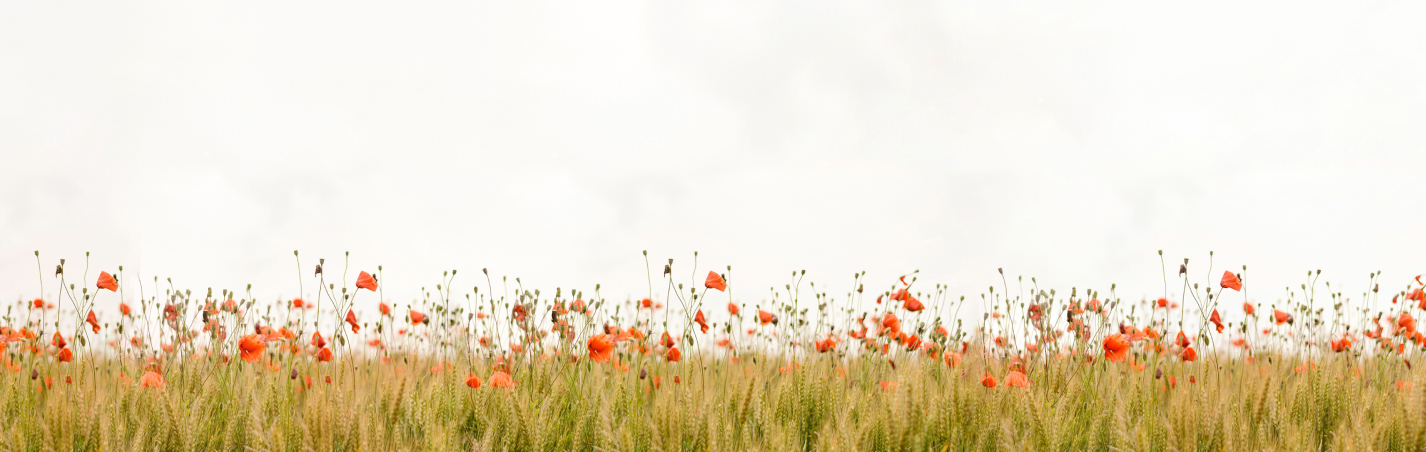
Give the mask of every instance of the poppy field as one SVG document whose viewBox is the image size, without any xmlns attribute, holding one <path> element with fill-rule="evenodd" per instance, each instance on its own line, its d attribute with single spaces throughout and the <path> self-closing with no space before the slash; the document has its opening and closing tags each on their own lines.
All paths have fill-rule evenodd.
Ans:
<svg viewBox="0 0 1426 452">
<path fill-rule="evenodd" d="M 646 276 L 648 294 L 608 296 L 595 287 L 535 289 L 485 270 L 445 273 L 416 299 L 388 300 L 381 269 L 296 260 L 298 298 L 257 300 L 251 288 L 186 290 L 167 280 L 58 260 L 47 264 L 36 251 L 40 297 L 17 300 L 3 318 L 4 369 L 0 371 L 0 450 L 542 450 L 917 450 L 1426 450 L 1426 376 L 1411 364 L 1426 351 L 1426 338 L 1414 319 L 1426 309 L 1422 276 L 1388 283 L 1374 272 L 1354 294 L 1310 271 L 1298 287 L 1253 289 L 1246 267 L 1227 270 L 1165 262 L 1162 296 L 1120 296 L 1116 287 L 1053 289 L 1000 271 L 982 293 L 963 296 L 942 285 L 918 283 L 919 272 L 874 280 L 859 272 L 833 290 L 794 271 L 784 287 L 739 287 L 731 267 L 712 269 L 653 261 Z"/>
</svg>

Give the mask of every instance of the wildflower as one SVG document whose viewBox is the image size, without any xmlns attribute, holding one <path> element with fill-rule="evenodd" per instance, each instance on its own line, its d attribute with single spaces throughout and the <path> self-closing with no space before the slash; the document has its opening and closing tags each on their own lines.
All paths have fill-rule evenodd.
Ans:
<svg viewBox="0 0 1426 452">
<path fill-rule="evenodd" d="M 260 358 L 266 344 L 257 334 L 249 334 L 240 339 L 239 344 L 242 359 L 250 363 L 256 362 Z"/>
<path fill-rule="evenodd" d="M 1012 371 L 1005 377 L 1005 383 L 1007 387 L 1024 388 L 1028 388 L 1031 384 L 1025 374 L 1019 371 Z M 993 383 L 990 387 L 994 387 Z"/>
<path fill-rule="evenodd" d="M 121 302 L 119 305 L 119 309 L 122 316 L 130 316 L 132 312 L 131 308 L 128 304 Z"/>
<path fill-rule="evenodd" d="M 512 309 L 512 315 L 514 319 L 518 322 L 522 323 L 526 322 L 527 318 L 527 311 L 525 305 L 521 304 L 516 304 Z M 413 319 L 413 325 L 415 322 Z M 416 311 L 412 311 L 413 313 Z"/>
<path fill-rule="evenodd" d="M 660 339 L 659 344 L 665 347 L 673 348 L 676 344 L 671 335 L 666 331 L 662 335 Z"/>
<path fill-rule="evenodd" d="M 140 387 L 150 387 L 160 389 L 166 387 L 166 383 L 161 374 L 153 371 L 147 371 L 140 379 Z"/>
<path fill-rule="evenodd" d="M 776 324 L 777 317 L 773 313 L 758 309 L 758 316 L 760 324 L 765 325 L 770 324 L 768 323 Z"/>
<path fill-rule="evenodd" d="M 890 330 L 894 334 L 901 332 L 901 324 L 899 319 L 892 313 L 889 312 L 882 318 L 881 323 L 883 330 Z"/>
<path fill-rule="evenodd" d="M 1408 333 L 1416 333 L 1416 322 L 1409 312 L 1403 312 L 1397 321 L 1397 325 L 1401 328 L 1405 329 Z"/>
<path fill-rule="evenodd" d="M 354 311 L 349 310 L 345 317 L 344 321 L 350 325 L 351 329 L 354 334 L 358 332 L 360 328 L 357 317 L 355 316 Z"/>
<path fill-rule="evenodd" d="M 1281 325 L 1285 323 L 1289 324 L 1293 324 L 1293 317 L 1288 313 L 1280 310 L 1274 309 L 1273 311 L 1274 321 L 1277 325 Z"/>
<path fill-rule="evenodd" d="M 384 302 L 380 302 L 378 306 L 380 312 L 382 316 L 389 316 L 391 311 L 391 306 Z"/>
<path fill-rule="evenodd" d="M 822 340 L 816 341 L 815 345 L 818 352 L 824 353 L 829 352 L 834 350 L 837 344 L 836 341 L 829 337 Z"/>
<path fill-rule="evenodd" d="M 1190 347 L 1191 343 L 1184 332 L 1180 331 L 1177 336 L 1175 341 L 1175 345 L 1182 347 Z"/>
<path fill-rule="evenodd" d="M 73 361 L 73 352 L 68 348 L 61 348 L 56 355 L 56 360 L 63 363 L 67 363 Z"/>
<path fill-rule="evenodd" d="M 100 326 L 97 320 L 97 318 L 92 310 L 87 313 L 85 322 L 91 325 L 93 333 L 98 333 L 100 330 Z"/>
<path fill-rule="evenodd" d="M 1192 362 L 1196 361 L 1197 356 L 1195 351 L 1191 346 L 1184 349 L 1180 356 L 1183 361 L 1188 362 Z"/>
<path fill-rule="evenodd" d="M 1246 302 L 1243 303 L 1243 308 L 1244 312 L 1248 315 L 1254 315 L 1255 311 L 1255 308 L 1250 304 Z"/>
<path fill-rule="evenodd" d="M 1342 339 L 1334 340 L 1330 341 L 1331 349 L 1335 352 L 1343 352 L 1351 349 L 1352 343 L 1349 338 L 1343 337 Z"/>
<path fill-rule="evenodd" d="M 304 308 L 304 303 L 302 299 L 298 298 L 294 298 L 291 302 L 292 307 L 296 309 L 300 309 Z"/>
<path fill-rule="evenodd" d="M 106 289 L 112 292 L 116 291 L 118 287 L 117 282 L 114 277 L 105 271 L 101 271 L 95 286 L 99 289 Z"/>
<path fill-rule="evenodd" d="M 729 310 L 730 315 L 736 316 L 739 314 L 739 310 L 738 306 L 730 302 L 727 306 L 728 312 Z"/>
<path fill-rule="evenodd" d="M 587 343 L 589 351 L 589 358 L 594 361 L 600 363 L 607 362 L 611 356 L 615 345 L 613 340 L 606 334 L 598 334 L 590 338 Z"/>
<path fill-rule="evenodd" d="M 879 385 L 884 391 L 891 392 L 895 390 L 898 386 L 898 382 L 879 381 Z"/>
<path fill-rule="evenodd" d="M 679 362 L 681 359 L 681 353 L 678 348 L 670 348 L 665 355 L 666 359 L 671 362 Z"/>
<path fill-rule="evenodd" d="M 1221 317 L 1218 311 L 1214 309 L 1211 314 L 1209 321 L 1215 325 L 1218 333 L 1223 333 L 1224 327 Z"/>
<path fill-rule="evenodd" d="M 311 345 L 316 347 L 321 348 L 325 347 L 327 343 L 320 333 L 321 332 L 314 332 L 311 339 Z"/>
<path fill-rule="evenodd" d="M 57 331 L 52 338 L 52 345 L 58 348 L 63 348 L 67 346 L 67 342 L 62 335 Z"/>
<path fill-rule="evenodd" d="M 359 289 L 366 289 L 374 292 L 378 287 L 377 280 L 366 271 L 361 271 L 358 276 L 356 283 L 356 287 Z"/>
<path fill-rule="evenodd" d="M 1223 277 L 1221 278 L 1220 285 L 1223 288 L 1232 289 L 1236 291 L 1241 291 L 1242 287 L 1241 280 L 1236 275 L 1229 271 L 1225 271 Z"/>
<path fill-rule="evenodd" d="M 996 387 L 997 381 L 989 372 L 985 372 L 980 382 L 984 386 L 992 389 Z"/>
<path fill-rule="evenodd" d="M 719 290 L 720 292 L 726 290 L 726 280 L 718 274 L 716 272 L 710 271 L 705 281 L 705 288 Z"/>
<path fill-rule="evenodd" d="M 705 317 L 703 313 L 700 308 L 696 313 L 694 321 L 700 326 L 701 332 L 706 334 L 710 326 L 706 322 Z"/>
<path fill-rule="evenodd" d="M 429 319 L 424 313 L 417 311 L 413 310 L 409 310 L 408 314 L 409 320 L 410 325 L 429 324 Z"/>
<path fill-rule="evenodd" d="M 502 388 L 513 388 L 515 384 L 514 381 L 508 373 L 502 371 L 498 371 L 493 373 L 489 379 L 491 387 Z"/>
<path fill-rule="evenodd" d="M 1122 362 L 1125 358 L 1130 345 L 1129 341 L 1125 339 L 1122 334 L 1110 334 L 1103 342 L 1103 347 L 1105 351 L 1105 359 L 1114 362 Z"/>
<path fill-rule="evenodd" d="M 319 362 L 329 362 L 333 359 L 333 355 L 330 349 L 324 347 L 319 350 L 316 356 Z"/>
<path fill-rule="evenodd" d="M 475 373 L 471 372 L 468 375 L 465 381 L 465 384 L 470 387 L 476 389 L 480 388 L 481 384 L 481 381 Z"/>
</svg>

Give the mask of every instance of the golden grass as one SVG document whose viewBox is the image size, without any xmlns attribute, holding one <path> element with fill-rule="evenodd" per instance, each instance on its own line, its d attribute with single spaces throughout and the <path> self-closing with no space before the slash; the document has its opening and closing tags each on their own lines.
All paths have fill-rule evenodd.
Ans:
<svg viewBox="0 0 1426 452">
<path fill-rule="evenodd" d="M 1128 364 L 1051 358 L 1028 366 L 1031 388 L 984 388 L 979 381 L 984 370 L 1002 379 L 1005 373 L 998 360 L 972 356 L 954 370 L 937 361 L 903 356 L 895 369 L 882 358 L 837 359 L 832 354 L 810 357 L 800 370 L 781 372 L 784 361 L 745 356 L 740 364 L 723 359 L 669 363 L 632 356 L 629 372 L 608 364 L 548 359 L 514 362 L 515 389 L 467 387 L 463 381 L 470 370 L 486 381 L 491 371 L 481 359 L 433 373 L 434 359 L 397 358 L 391 363 L 370 360 L 315 363 L 294 359 L 277 371 L 249 363 L 198 359 L 168 370 L 166 389 L 120 385 L 117 373 L 140 368 L 140 363 L 102 359 L 61 364 L 21 363 L 42 376 L 30 380 L 28 371 L 6 372 L 0 383 L 4 422 L 0 443 L 8 450 L 697 450 L 1426 450 L 1421 390 L 1399 390 L 1395 381 L 1421 382 L 1421 372 L 1406 369 L 1397 361 L 1331 360 L 1303 373 L 1293 370 L 1300 362 L 1262 355 L 1256 365 L 1237 360 L 1189 363 L 1146 357 L 1144 372 Z M 52 388 L 40 391 L 45 375 L 55 379 Z M 311 389 L 303 387 L 304 376 L 313 376 Z M 881 381 L 896 382 L 894 389 L 882 389 Z M 652 389 L 652 376 L 660 376 L 661 386 Z"/>
</svg>

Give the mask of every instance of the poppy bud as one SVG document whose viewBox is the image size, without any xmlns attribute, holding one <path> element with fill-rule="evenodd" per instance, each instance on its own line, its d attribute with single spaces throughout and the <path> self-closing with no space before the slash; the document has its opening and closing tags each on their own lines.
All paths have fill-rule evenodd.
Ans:
<svg viewBox="0 0 1426 452">
<path fill-rule="evenodd" d="M 1159 379 L 1162 377 L 1163 373 L 1161 369 L 1162 368 L 1156 368 L 1155 377 L 1155 379 Z"/>
<path fill-rule="evenodd" d="M 32 369 L 32 372 L 30 378 L 33 380 L 37 379 L 39 375 L 39 373 L 37 369 Z"/>
<path fill-rule="evenodd" d="M 647 372 L 645 368 L 641 368 L 640 375 L 639 373 L 639 378 L 642 380 L 646 378 L 647 376 Z"/>
<path fill-rule="evenodd" d="M 290 379 L 291 379 L 295 380 L 298 376 L 298 372 L 295 368 L 291 370 L 290 375 Z"/>
</svg>

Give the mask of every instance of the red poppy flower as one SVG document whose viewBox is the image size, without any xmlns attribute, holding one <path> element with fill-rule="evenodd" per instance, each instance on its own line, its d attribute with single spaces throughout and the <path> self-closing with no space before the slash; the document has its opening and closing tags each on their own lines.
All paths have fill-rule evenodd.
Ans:
<svg viewBox="0 0 1426 452">
<path fill-rule="evenodd" d="M 1243 305 L 1243 309 L 1246 314 L 1249 315 L 1254 315 L 1255 311 L 1255 308 L 1250 304 L 1246 302 Z"/>
<path fill-rule="evenodd" d="M 1290 324 L 1293 323 L 1293 317 L 1289 313 L 1279 310 L 1275 309 L 1273 310 L 1274 322 L 1279 325 L 1286 323 Z"/>
<path fill-rule="evenodd" d="M 824 353 L 829 352 L 835 350 L 837 344 L 835 340 L 830 337 L 822 340 L 816 341 L 815 345 L 818 352 Z"/>
<path fill-rule="evenodd" d="M 166 387 L 166 383 L 161 374 L 153 371 L 147 371 L 140 379 L 140 387 L 149 387 L 159 389 Z"/>
<path fill-rule="evenodd" d="M 710 271 L 705 281 L 705 288 L 714 289 L 721 291 L 726 291 L 726 281 L 718 274 L 716 272 Z"/>
<path fill-rule="evenodd" d="M 52 345 L 58 348 L 63 348 L 67 346 L 67 342 L 62 335 L 57 331 L 52 338 Z"/>
<path fill-rule="evenodd" d="M 527 320 L 527 312 L 525 306 L 522 304 L 516 304 L 512 309 L 512 315 L 518 322 L 523 323 Z"/>
<path fill-rule="evenodd" d="M 1342 352 L 1346 351 L 1350 349 L 1352 345 L 1350 339 L 1344 337 L 1344 338 L 1338 340 L 1334 340 L 1330 342 L 1331 347 L 1334 352 Z"/>
<path fill-rule="evenodd" d="M 429 324 L 429 319 L 424 313 L 417 311 L 413 310 L 409 310 L 408 315 L 410 324 L 414 325 L 421 324 Z"/>
<path fill-rule="evenodd" d="M 615 345 L 615 341 L 610 338 L 607 334 L 598 334 L 593 336 L 588 340 L 587 345 L 589 352 L 589 358 L 596 362 L 603 363 L 608 361 L 612 355 Z"/>
<path fill-rule="evenodd" d="M 887 312 L 880 322 L 884 330 L 890 330 L 894 334 L 899 333 L 901 329 L 901 323 L 894 313 Z"/>
<path fill-rule="evenodd" d="M 333 359 L 333 355 L 330 349 L 324 347 L 319 350 L 316 357 L 319 362 L 329 362 Z"/>
<path fill-rule="evenodd" d="M 1416 332 L 1416 320 L 1407 312 L 1403 312 L 1397 321 L 1397 325 L 1401 328 L 1405 329 L 1408 333 L 1412 333 Z"/>
<path fill-rule="evenodd" d="M 361 271 L 358 276 L 356 283 L 356 287 L 359 289 L 366 289 L 373 292 L 377 290 L 378 284 L 376 279 L 366 271 Z"/>
<path fill-rule="evenodd" d="M 665 347 L 675 347 L 676 343 L 668 332 L 664 332 L 661 336 L 659 344 Z"/>
<path fill-rule="evenodd" d="M 249 334 L 240 339 L 239 344 L 242 359 L 250 363 L 255 362 L 260 359 L 266 344 L 264 340 L 257 334 Z"/>
<path fill-rule="evenodd" d="M 1224 288 L 1232 289 L 1236 291 L 1241 291 L 1242 287 L 1241 280 L 1236 275 L 1229 271 L 1225 271 L 1219 285 Z"/>
<path fill-rule="evenodd" d="M 96 283 L 97 289 L 106 289 L 112 292 L 117 290 L 118 286 L 117 282 L 114 277 L 105 271 L 101 271 L 101 272 Z"/>
<path fill-rule="evenodd" d="M 292 307 L 297 309 L 301 309 L 304 307 L 304 303 L 302 299 L 298 298 L 296 298 L 291 301 Z"/>
<path fill-rule="evenodd" d="M 121 315 L 126 316 L 131 316 L 131 308 L 128 304 L 120 302 L 119 308 Z"/>
<path fill-rule="evenodd" d="M 59 352 L 56 355 L 56 359 L 60 362 L 67 363 L 73 361 L 73 354 L 70 348 L 61 348 Z"/>
<path fill-rule="evenodd" d="M 773 313 L 758 309 L 758 316 L 760 324 L 765 325 L 771 323 L 775 323 L 776 317 Z"/>
<path fill-rule="evenodd" d="M 980 382 L 984 386 L 988 388 L 995 388 L 997 384 L 997 381 L 989 372 L 985 372 Z"/>
<path fill-rule="evenodd" d="M 349 324 L 353 333 L 357 333 L 360 328 L 357 318 L 354 313 L 354 311 L 349 310 L 345 317 L 344 321 Z"/>
<path fill-rule="evenodd" d="M 957 367 L 963 360 L 963 356 L 959 353 L 955 352 L 946 352 L 944 360 L 948 367 L 953 368 Z"/>
<path fill-rule="evenodd" d="M 516 383 L 514 381 L 508 373 L 502 371 L 498 371 L 493 373 L 489 380 L 491 387 L 502 388 L 513 388 Z"/>
<path fill-rule="evenodd" d="M 1031 384 L 1025 374 L 1019 371 L 1012 371 L 1005 377 L 1005 383 L 1007 387 L 1022 388 L 1028 388 Z"/>
<path fill-rule="evenodd" d="M 709 326 L 706 322 L 705 316 L 701 310 L 697 310 L 694 321 L 701 327 L 701 332 L 706 334 L 709 328 Z"/>
<path fill-rule="evenodd" d="M 320 334 L 320 332 L 314 332 L 311 339 L 311 345 L 316 347 L 321 348 L 325 347 L 327 343 L 324 338 Z"/>
<path fill-rule="evenodd" d="M 1108 336 L 1103 342 L 1103 347 L 1105 351 L 1105 359 L 1114 362 L 1121 362 L 1126 358 L 1128 350 L 1130 347 L 1130 342 L 1121 334 L 1116 333 Z"/>
<path fill-rule="evenodd" d="M 1215 325 L 1218 333 L 1223 333 L 1224 327 L 1221 317 L 1218 311 L 1216 309 L 1212 311 L 1209 321 Z"/>
<path fill-rule="evenodd" d="M 740 310 L 738 306 L 730 302 L 727 306 L 727 308 L 730 314 L 734 316 L 738 315 Z"/>
<path fill-rule="evenodd" d="M 669 348 L 668 352 L 666 352 L 665 357 L 668 361 L 673 362 L 679 362 L 681 359 L 681 353 L 678 348 L 674 347 L 675 348 Z"/>
<path fill-rule="evenodd" d="M 93 311 L 90 311 L 86 317 L 86 323 L 90 324 L 94 333 L 98 333 L 100 330 L 100 326 L 97 320 L 97 318 Z"/>
<path fill-rule="evenodd" d="M 1192 344 L 1187 337 L 1184 332 L 1180 331 L 1177 336 L 1175 340 L 1175 344 L 1181 347 L 1188 347 Z"/>
<path fill-rule="evenodd" d="M 476 389 L 480 388 L 481 384 L 481 381 L 475 373 L 471 372 L 468 375 L 465 381 L 465 384 L 470 387 Z"/>
<path fill-rule="evenodd" d="M 378 306 L 380 314 L 386 317 L 390 315 L 391 308 L 386 302 L 381 302 Z"/>
</svg>

